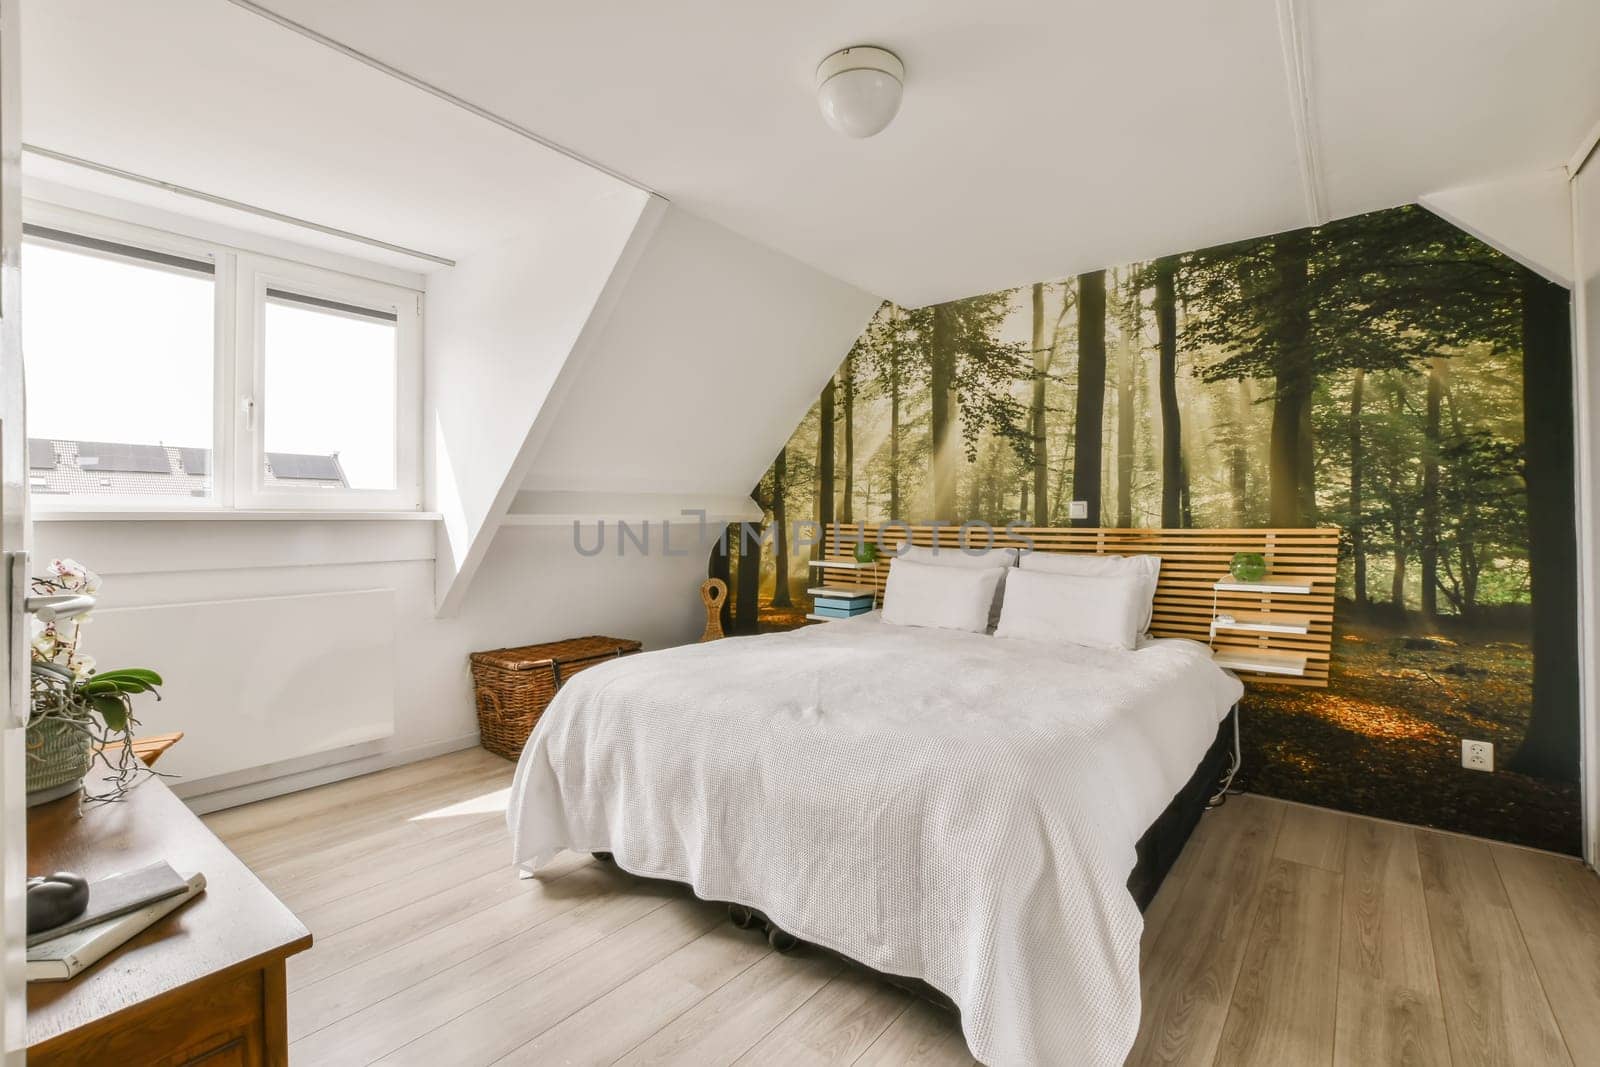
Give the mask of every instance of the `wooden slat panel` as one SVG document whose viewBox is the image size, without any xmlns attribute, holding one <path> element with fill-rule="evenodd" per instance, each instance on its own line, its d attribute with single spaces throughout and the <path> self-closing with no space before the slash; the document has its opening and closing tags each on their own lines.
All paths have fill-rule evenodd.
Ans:
<svg viewBox="0 0 1600 1067">
<path fill-rule="evenodd" d="M 1157 637 L 1182 637 L 1211 644 L 1215 648 L 1286 651 L 1307 657 L 1304 677 L 1241 674 L 1251 684 L 1327 687 L 1331 652 L 1339 537 L 1338 528 L 1190 529 L 1141 529 L 1013 526 L 1000 531 L 974 526 L 965 537 L 957 526 L 848 524 L 834 523 L 823 532 L 822 558 L 852 561 L 854 544 L 862 538 L 875 541 L 891 554 L 903 543 L 944 548 L 1030 547 L 1033 551 L 1100 555 L 1153 554 L 1162 558 L 1150 632 Z M 1217 592 L 1212 585 L 1226 576 L 1233 554 L 1244 551 L 1262 552 L 1274 577 L 1299 579 L 1311 585 L 1309 594 Z M 1311 619 L 1308 634 L 1223 631 L 1212 637 L 1209 624 L 1214 610 L 1237 615 L 1280 613 Z M 820 567 L 820 583 L 850 583 L 883 591 L 889 568 L 885 565 L 873 570 Z"/>
</svg>

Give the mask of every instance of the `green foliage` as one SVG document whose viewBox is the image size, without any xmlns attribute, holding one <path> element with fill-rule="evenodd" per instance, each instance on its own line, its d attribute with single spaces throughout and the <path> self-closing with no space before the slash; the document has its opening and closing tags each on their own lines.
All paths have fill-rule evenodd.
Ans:
<svg viewBox="0 0 1600 1067">
<path fill-rule="evenodd" d="M 1348 533 L 1340 587 L 1351 592 L 1358 544 L 1368 601 L 1413 613 L 1421 604 L 1422 556 L 1435 564 L 1438 611 L 1465 617 L 1528 601 L 1527 502 L 1524 478 L 1521 344 L 1523 268 L 1421 208 L 1403 207 L 1294 232 L 1173 256 L 1179 344 L 1171 381 L 1162 381 L 1155 317 L 1156 264 L 1137 262 L 1107 273 L 1106 361 L 1100 513 L 1139 525 L 1160 524 L 1164 478 L 1159 387 L 1175 388 L 1180 421 L 1182 520 L 1200 527 L 1272 524 L 1269 486 L 1291 465 L 1307 482 L 1297 509 L 1300 521 L 1336 522 Z M 850 351 L 855 380 L 853 514 L 859 519 L 1033 521 L 1035 479 L 1043 468 L 1049 522 L 1064 523 L 1071 489 L 1077 392 L 1076 282 L 1070 278 L 1032 290 L 1009 290 L 914 310 L 884 303 Z M 816 515 L 816 406 L 790 441 L 785 496 L 791 518 Z M 1426 401 L 1429 364 L 1438 357 L 1448 364 L 1432 431 Z M 957 481 L 953 514 L 933 514 L 935 469 Z M 1274 449 L 1272 428 L 1297 395 L 1305 410 Z M 1042 382 L 1043 434 L 1031 426 L 1035 383 Z M 936 412 L 932 390 L 938 377 L 952 402 Z M 936 430 L 949 443 L 942 457 L 933 453 Z"/>
</svg>

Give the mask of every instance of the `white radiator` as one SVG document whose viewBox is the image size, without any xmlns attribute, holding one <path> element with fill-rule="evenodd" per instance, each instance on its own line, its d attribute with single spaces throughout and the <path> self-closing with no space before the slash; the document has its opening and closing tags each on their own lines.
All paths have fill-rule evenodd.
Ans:
<svg viewBox="0 0 1600 1067">
<path fill-rule="evenodd" d="M 190 783 L 387 737 L 394 732 L 394 592 L 387 589 L 367 590 L 96 610 L 84 633 L 85 647 L 101 668 L 149 667 L 164 677 L 161 702 L 142 696 L 134 703 L 142 734 L 184 731 L 186 739 L 161 758 L 158 768 Z"/>
</svg>

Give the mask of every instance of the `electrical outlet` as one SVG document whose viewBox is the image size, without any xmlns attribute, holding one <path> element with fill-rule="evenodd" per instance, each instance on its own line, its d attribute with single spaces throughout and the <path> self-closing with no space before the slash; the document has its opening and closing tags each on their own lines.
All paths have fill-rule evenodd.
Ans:
<svg viewBox="0 0 1600 1067">
<path fill-rule="evenodd" d="M 1088 516 L 1088 503 L 1084 500 L 1074 500 L 1069 503 L 1069 519 L 1086 519 Z"/>
<path fill-rule="evenodd" d="M 1489 772 L 1494 771 L 1494 747 L 1492 742 L 1462 739 L 1462 767 L 1473 770 Z"/>
</svg>

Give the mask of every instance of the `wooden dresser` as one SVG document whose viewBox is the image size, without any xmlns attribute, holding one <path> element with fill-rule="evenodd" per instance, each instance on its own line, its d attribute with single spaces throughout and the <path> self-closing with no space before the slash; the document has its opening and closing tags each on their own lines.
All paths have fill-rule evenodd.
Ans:
<svg viewBox="0 0 1600 1067">
<path fill-rule="evenodd" d="M 31 984 L 28 989 L 28 1061 L 31 1067 L 94 1064 L 231 1067 L 287 1064 L 285 959 L 311 946 L 310 931 L 157 779 L 144 781 L 121 803 L 82 806 L 76 796 L 34 808 L 28 816 L 28 872 L 34 874 L 70 869 L 93 879 L 163 859 L 184 876 L 200 870 L 208 880 L 205 892 L 69 982 Z"/>
</svg>

